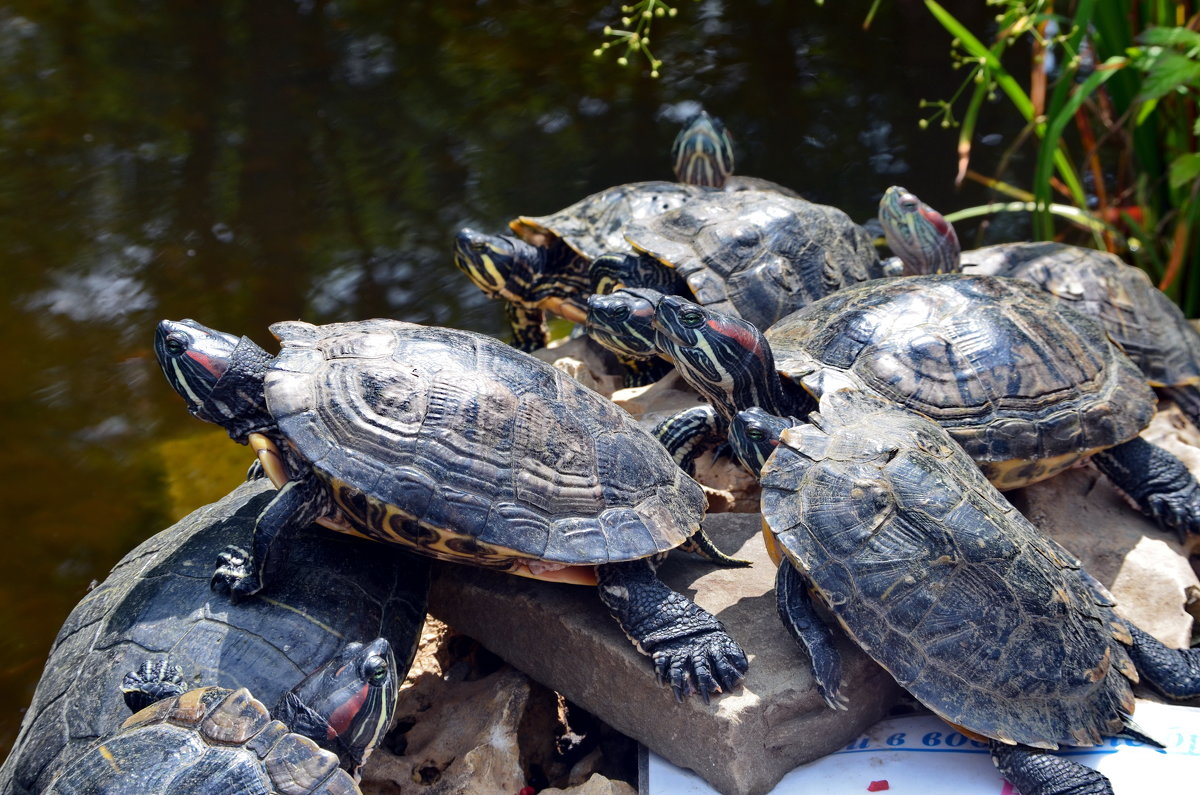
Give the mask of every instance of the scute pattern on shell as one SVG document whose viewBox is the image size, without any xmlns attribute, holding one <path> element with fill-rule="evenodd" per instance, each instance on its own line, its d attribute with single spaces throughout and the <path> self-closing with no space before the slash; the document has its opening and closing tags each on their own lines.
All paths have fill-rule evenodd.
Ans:
<svg viewBox="0 0 1200 795">
<path fill-rule="evenodd" d="M 271 327 L 284 345 L 266 380 L 268 406 L 285 436 L 320 475 L 335 482 L 335 497 L 362 519 L 383 540 L 416 544 L 433 554 L 499 565 L 506 555 L 570 564 L 607 563 L 649 556 L 679 546 L 698 526 L 706 504 L 701 489 L 676 466 L 663 447 L 638 426 L 627 413 L 554 368 L 482 334 L 382 320 L 315 327 L 291 322 Z M 389 515 L 413 518 L 431 534 L 423 540 L 397 537 Z"/>
<path fill-rule="evenodd" d="M 795 310 L 846 286 L 883 276 L 870 236 L 841 210 L 772 192 L 742 191 L 698 198 L 673 211 L 627 225 L 625 235 L 633 246 L 680 270 L 699 303 L 722 313 L 738 315 L 762 329 Z"/>
<path fill-rule="evenodd" d="M 243 689 L 234 691 L 209 686 L 158 702 L 131 716 L 114 736 L 98 744 L 75 760 L 51 786 L 48 792 L 63 795 L 100 791 L 132 795 L 151 792 L 173 795 L 202 795 L 233 792 L 290 795 L 347 795 L 360 792 L 350 775 L 338 768 L 337 755 L 319 748 L 311 739 L 290 733 L 285 725 L 271 718 L 265 706 Z"/>
<path fill-rule="evenodd" d="M 1111 609 L 1111 599 L 1102 589 L 1092 590 L 1073 555 L 1042 535 L 1003 498 L 938 425 L 867 396 L 844 391 L 825 396 L 813 425 L 790 429 L 763 471 L 763 513 L 789 559 L 805 572 L 851 636 L 917 698 L 951 722 L 996 739 L 1042 747 L 1064 744 L 1090 745 L 1122 728 L 1122 718 L 1134 708 L 1130 684 L 1138 678 L 1124 646 L 1132 640 Z"/>
<path fill-rule="evenodd" d="M 1141 369 L 1153 386 L 1171 386 L 1200 383 L 1200 337 L 1193 333 L 1180 307 L 1154 286 L 1145 272 L 1122 261 L 1111 253 L 1050 242 L 1010 243 L 964 252 L 964 272 L 1018 278 L 1029 281 L 1078 308 L 1081 313 L 1098 319 L 1112 337 Z"/>
<path fill-rule="evenodd" d="M 534 244 L 544 244 L 558 238 L 578 254 L 590 260 L 608 253 L 628 251 L 629 245 L 624 236 L 624 227 L 632 221 L 652 217 L 679 207 L 686 202 L 707 194 L 720 193 L 715 189 L 664 181 L 646 181 L 615 186 L 593 194 L 553 214 L 536 217 L 523 216 L 510 222 L 510 227 L 522 238 Z"/>
<path fill-rule="evenodd" d="M 766 332 L 781 372 L 796 380 L 843 372 L 852 383 L 938 421 L 1003 489 L 1048 477 L 1089 453 L 1132 439 L 1150 420 L 1156 405 L 1153 393 L 1136 367 L 1114 347 L 1094 321 L 1063 306 L 1049 294 L 1021 281 L 948 274 L 890 280 L 851 288 L 832 295 L 784 319 Z"/>
</svg>

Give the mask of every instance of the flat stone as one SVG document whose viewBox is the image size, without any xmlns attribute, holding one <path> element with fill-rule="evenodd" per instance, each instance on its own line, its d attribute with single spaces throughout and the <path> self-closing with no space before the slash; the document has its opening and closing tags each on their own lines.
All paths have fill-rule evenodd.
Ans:
<svg viewBox="0 0 1200 795">
<path fill-rule="evenodd" d="M 754 562 L 751 568 L 723 569 L 684 553 L 673 552 L 659 570 L 664 581 L 717 616 L 748 653 L 751 668 L 742 687 L 734 693 L 717 695 L 708 706 L 695 696 L 677 704 L 669 688 L 656 683 L 650 658 L 638 653 L 602 605 L 594 589 L 534 581 L 451 564 L 437 565 L 430 597 L 430 612 L 456 630 L 472 637 L 522 671 L 679 766 L 693 769 L 720 791 L 731 795 L 751 795 L 768 791 L 789 769 L 838 749 L 893 706 L 900 690 L 888 675 L 844 637 L 838 642 L 844 661 L 843 691 L 850 699 L 849 711 L 831 711 L 817 693 L 806 657 L 778 620 L 773 589 L 775 570 L 762 545 L 758 514 L 711 514 L 704 525 L 722 550 Z"/>
</svg>

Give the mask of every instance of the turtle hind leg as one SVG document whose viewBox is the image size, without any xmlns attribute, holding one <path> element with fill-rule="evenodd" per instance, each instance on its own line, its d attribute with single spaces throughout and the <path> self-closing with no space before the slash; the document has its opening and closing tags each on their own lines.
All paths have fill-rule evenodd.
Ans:
<svg viewBox="0 0 1200 795">
<path fill-rule="evenodd" d="M 155 661 L 146 659 L 138 669 L 125 674 L 120 688 L 127 706 L 133 714 L 159 701 L 181 695 L 186 691 L 180 666 L 170 666 L 165 658 Z"/>
<path fill-rule="evenodd" d="M 727 632 L 719 620 L 686 597 L 672 590 L 659 580 L 648 559 L 597 566 L 600 599 L 638 649 L 652 658 L 659 681 L 670 684 L 678 701 L 697 691 L 707 704 L 711 693 L 729 692 L 740 684 L 749 666 L 743 649 Z"/>
<path fill-rule="evenodd" d="M 1200 695 L 1200 648 L 1176 649 L 1167 646 L 1131 623 L 1126 622 L 1134 641 L 1130 654 L 1141 677 L 1162 694 L 1173 699 L 1186 699 Z"/>
<path fill-rule="evenodd" d="M 1051 751 L 1018 745 L 1008 745 L 994 740 L 989 743 L 993 762 L 1003 777 L 1019 790 L 1022 795 L 1113 795 L 1113 789 L 1108 779 L 1098 771 L 1068 759 L 1056 755 Z"/>
<path fill-rule="evenodd" d="M 1154 519 L 1165 529 L 1174 530 L 1186 544 L 1191 536 L 1200 535 L 1200 485 L 1182 462 L 1172 454 L 1137 436 L 1129 441 L 1094 454 L 1091 458 L 1108 479 L 1138 506 L 1141 511 Z"/>
<path fill-rule="evenodd" d="M 836 648 L 831 630 L 816 612 L 808 592 L 808 585 L 803 576 L 786 558 L 778 568 L 776 580 L 776 591 L 778 612 L 783 623 L 795 640 L 808 652 L 812 666 L 813 674 L 818 690 L 831 709 L 844 710 L 848 709 L 848 701 L 840 691 L 842 676 L 842 663 L 840 653 Z"/>
</svg>

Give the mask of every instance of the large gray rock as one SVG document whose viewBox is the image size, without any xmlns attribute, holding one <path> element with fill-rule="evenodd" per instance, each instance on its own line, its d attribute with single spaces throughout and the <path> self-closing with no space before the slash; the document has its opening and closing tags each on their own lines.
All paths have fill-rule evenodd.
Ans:
<svg viewBox="0 0 1200 795">
<path fill-rule="evenodd" d="M 741 690 L 715 697 L 708 706 L 695 696 L 677 704 L 669 689 L 656 683 L 650 659 L 637 652 L 601 604 L 594 589 L 532 581 L 459 566 L 436 566 L 430 597 L 430 612 L 462 633 L 471 636 L 521 670 L 678 765 L 694 770 L 722 792 L 748 794 L 768 791 L 789 769 L 839 748 L 892 707 L 899 690 L 890 677 L 843 637 L 840 644 L 845 664 L 844 692 L 851 698 L 849 712 L 830 711 L 815 689 L 808 661 L 777 619 L 773 589 L 774 570 L 759 536 L 761 525 L 758 514 L 713 514 L 704 525 L 721 548 L 754 562 L 750 569 L 721 569 L 681 553 L 673 553 L 660 570 L 663 580 L 720 618 L 750 656 L 750 671 Z"/>
</svg>

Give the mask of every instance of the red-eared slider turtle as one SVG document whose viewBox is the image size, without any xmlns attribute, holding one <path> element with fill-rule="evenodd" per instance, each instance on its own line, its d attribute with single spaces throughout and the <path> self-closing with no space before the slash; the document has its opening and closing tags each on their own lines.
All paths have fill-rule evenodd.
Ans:
<svg viewBox="0 0 1200 795">
<path fill-rule="evenodd" d="M 996 767 L 1025 795 L 1111 792 L 1102 774 L 1037 749 L 1096 745 L 1107 735 L 1141 736 L 1129 721 L 1135 704 L 1130 686 L 1141 677 L 1176 698 L 1200 693 L 1200 650 L 1171 650 L 1115 615 L 1112 596 L 1082 569 L 1077 559 L 1030 524 L 986 479 L 944 429 L 926 418 L 860 390 L 830 390 L 805 425 L 750 410 L 735 418 L 730 442 L 749 463 L 765 459 L 761 472 L 764 534 L 778 564 L 777 598 L 783 623 L 812 656 L 815 676 L 831 706 L 844 703 L 836 648 L 807 596 L 810 589 L 853 639 L 915 697 L 941 717 L 975 735 L 989 738 Z"/>
<path fill-rule="evenodd" d="M 755 405 L 777 414 L 804 417 L 813 396 L 844 385 L 878 395 L 941 423 L 1000 489 L 1014 488 L 1046 478 L 1087 457 L 1147 514 L 1183 535 L 1200 531 L 1200 486 L 1177 458 L 1137 436 L 1153 416 L 1157 402 L 1141 374 L 1095 322 L 1035 287 L 1019 280 L 959 274 L 944 274 L 883 280 L 839 291 L 783 319 L 762 334 L 751 325 L 673 296 L 663 297 L 656 310 L 657 341 L 691 385 L 707 397 L 727 421 L 738 411 Z"/>
<path fill-rule="evenodd" d="M 346 735 L 372 749 L 389 725 L 399 683 L 389 643 L 382 637 L 368 644 L 350 643 L 300 684 L 270 711 L 244 687 L 234 690 L 212 686 L 187 690 L 177 667 L 148 662 L 124 678 L 122 689 L 134 713 L 116 732 L 80 754 L 52 780 L 47 793 L 70 795 L 101 792 L 113 795 L 216 795 L 225 793 L 299 795 L 347 795 L 360 792 L 355 777 L 339 767 L 339 756 L 314 743 L 313 735 Z"/>
<path fill-rule="evenodd" d="M 287 479 L 257 519 L 251 552 L 234 548 L 222 557 L 212 583 L 240 598 L 263 588 L 264 566 L 280 532 L 315 521 L 442 559 L 543 579 L 599 583 L 600 599 L 679 696 L 695 688 L 703 695 L 736 687 L 747 668 L 744 653 L 716 619 L 657 580 L 654 564 L 666 551 L 683 544 L 710 548 L 699 529 L 706 502 L 700 487 L 676 466 L 666 451 L 623 410 L 552 367 L 488 336 L 383 319 L 321 326 L 292 321 L 271 326 L 283 349 L 274 357 L 253 343 L 187 321 L 159 323 L 154 347 L 164 373 L 197 417 L 222 425 L 237 442 L 254 444 L 268 470 L 282 471 Z"/>
<path fill-rule="evenodd" d="M 584 323 L 586 297 L 592 290 L 591 262 L 606 253 L 630 251 L 622 231 L 627 222 L 672 210 L 712 189 L 664 181 L 653 181 L 617 185 L 589 196 L 555 213 L 537 217 L 520 216 L 508 224 L 516 235 L 488 235 L 465 227 L 455 238 L 453 262 L 489 297 L 505 299 L 516 347 L 527 352 L 545 346 L 544 311 L 550 311 L 576 323 Z"/>
<path fill-rule="evenodd" d="M 271 598 L 248 600 L 234 606 L 208 588 L 214 558 L 230 544 L 247 545 L 256 517 L 275 492 L 264 479 L 243 485 L 221 501 L 202 508 L 133 549 L 75 607 L 58 634 L 11 753 L 0 770 L 0 793 L 42 793 L 52 776 L 87 746 L 111 733 L 128 712 L 118 687 L 122 675 L 147 660 L 181 666 L 188 673 L 188 686 L 246 687 L 266 704 L 273 705 L 352 639 L 387 638 L 396 658 L 396 676 L 402 679 L 421 635 L 428 584 L 428 559 L 316 527 L 303 528 L 273 556 Z"/>
<path fill-rule="evenodd" d="M 1107 252 L 1052 242 L 1025 242 L 998 244 L 962 253 L 954 228 L 943 216 L 904 188 L 892 186 L 880 201 L 879 218 L 890 246 L 908 271 L 913 273 L 962 272 L 1022 279 L 1037 285 L 1079 311 L 1096 319 L 1137 365 L 1157 391 L 1174 401 L 1200 428 L 1200 336 L 1177 305 L 1156 288 L 1145 273 Z"/>
</svg>

